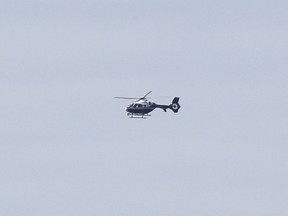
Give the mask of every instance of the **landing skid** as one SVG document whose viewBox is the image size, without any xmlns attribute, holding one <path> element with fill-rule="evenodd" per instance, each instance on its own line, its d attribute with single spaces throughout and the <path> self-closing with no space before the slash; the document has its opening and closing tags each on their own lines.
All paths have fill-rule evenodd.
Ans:
<svg viewBox="0 0 288 216">
<path fill-rule="evenodd" d="M 129 118 L 133 118 L 146 119 L 146 117 L 152 116 L 148 114 L 139 114 L 127 113 L 127 114 Z"/>
</svg>

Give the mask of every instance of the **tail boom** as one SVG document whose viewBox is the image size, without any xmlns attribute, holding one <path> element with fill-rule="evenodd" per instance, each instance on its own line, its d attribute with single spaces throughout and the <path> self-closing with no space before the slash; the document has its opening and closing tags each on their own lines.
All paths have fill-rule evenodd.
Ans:
<svg viewBox="0 0 288 216">
<path fill-rule="evenodd" d="M 156 109 L 157 108 L 163 109 L 164 112 L 167 112 L 167 109 L 171 109 L 174 113 L 177 113 L 181 106 L 180 107 L 179 100 L 180 98 L 179 97 L 175 97 L 170 105 L 164 105 L 154 104 L 156 105 Z"/>
</svg>

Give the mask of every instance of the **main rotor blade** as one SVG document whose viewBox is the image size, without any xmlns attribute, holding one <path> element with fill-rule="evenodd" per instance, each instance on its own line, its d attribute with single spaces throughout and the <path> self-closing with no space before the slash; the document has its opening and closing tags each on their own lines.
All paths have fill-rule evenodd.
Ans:
<svg viewBox="0 0 288 216">
<path fill-rule="evenodd" d="M 130 97 L 115 97 L 113 98 L 120 99 L 134 99 L 138 101 L 145 99 L 146 99 L 146 97 L 153 91 L 149 91 L 147 94 L 140 98 Z"/>
<path fill-rule="evenodd" d="M 125 97 L 115 97 L 113 98 L 120 99 L 139 99 L 139 98 Z"/>
<path fill-rule="evenodd" d="M 141 98 L 141 99 L 145 99 L 147 95 L 148 96 L 152 91 L 149 91 L 146 95 Z"/>
</svg>

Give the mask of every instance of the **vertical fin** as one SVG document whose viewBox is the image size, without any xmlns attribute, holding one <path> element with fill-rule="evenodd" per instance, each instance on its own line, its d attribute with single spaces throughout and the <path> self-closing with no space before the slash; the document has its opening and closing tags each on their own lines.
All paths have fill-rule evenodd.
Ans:
<svg viewBox="0 0 288 216">
<path fill-rule="evenodd" d="M 175 97 L 172 102 L 172 104 L 170 104 L 169 108 L 175 113 L 177 113 L 181 106 L 180 107 L 179 100 L 180 98 L 179 97 Z"/>
</svg>

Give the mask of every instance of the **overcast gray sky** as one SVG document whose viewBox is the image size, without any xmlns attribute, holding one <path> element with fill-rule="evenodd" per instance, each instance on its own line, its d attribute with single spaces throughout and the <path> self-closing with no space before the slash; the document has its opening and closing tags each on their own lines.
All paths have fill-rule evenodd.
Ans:
<svg viewBox="0 0 288 216">
<path fill-rule="evenodd" d="M 272 216 L 287 216 L 288 184 L 288 137 L 287 133 L 288 117 L 288 61 L 288 4 L 286 0 L 214 1 L 124 0 L 120 1 L 74 0 L 0 0 L 0 163 L 0 216 L 76 216 L 80 215 L 127 216 L 191 215 L 204 216 Z M 181 109 L 178 114 L 156 110 L 148 120 L 128 119 L 123 108 L 131 101 L 114 100 L 112 96 L 142 96 L 151 90 L 155 102 L 169 104 L 174 96 L 180 96 Z"/>
</svg>

